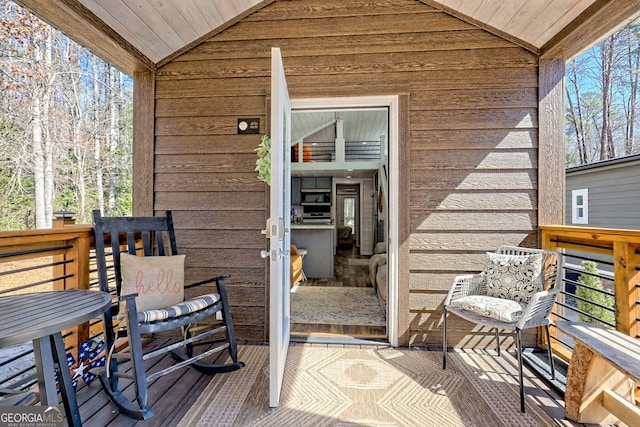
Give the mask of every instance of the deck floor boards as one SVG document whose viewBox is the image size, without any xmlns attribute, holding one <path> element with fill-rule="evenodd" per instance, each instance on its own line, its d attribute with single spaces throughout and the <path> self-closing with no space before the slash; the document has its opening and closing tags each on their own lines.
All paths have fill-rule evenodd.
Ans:
<svg viewBox="0 0 640 427">
<path fill-rule="evenodd" d="M 79 389 L 77 394 L 81 417 L 85 426 L 108 426 L 112 427 L 141 426 L 175 426 L 178 422 L 187 412 L 199 395 L 206 387 L 213 377 L 189 368 L 183 368 L 158 378 L 148 384 L 148 401 L 154 412 L 154 416 L 148 420 L 135 420 L 119 413 L 116 407 L 109 399 L 98 379 L 89 387 L 83 387 Z M 168 353 L 158 358 L 144 362 L 145 366 L 152 372 L 165 368 L 176 362 Z M 123 393 L 130 398 L 135 392 L 133 386 L 129 381 L 123 379 Z M 159 339 L 151 343 L 160 345 L 165 343 L 167 339 Z"/>
<path fill-rule="evenodd" d="M 189 410 L 198 397 L 205 389 L 213 377 L 202 374 L 193 369 L 180 369 L 162 377 L 150 384 L 149 389 L 149 400 L 154 410 L 155 414 L 151 419 L 142 421 L 134 420 L 118 413 L 117 409 L 109 400 L 98 381 L 90 386 L 79 389 L 77 394 L 80 407 L 80 412 L 84 425 L 89 426 L 121 427 L 130 426 L 142 427 L 153 426 L 175 426 Z M 532 397 L 550 417 L 554 419 L 558 426 L 585 426 L 564 419 L 564 402 L 562 396 L 525 368 L 525 385 L 527 395 Z M 512 353 L 504 351 L 500 357 L 496 356 L 495 360 L 508 374 L 517 375 L 517 361 Z M 170 356 L 166 355 L 156 362 L 163 366 L 174 362 Z M 262 390 L 257 390 L 252 394 L 268 393 L 268 386 L 266 382 Z M 485 354 L 485 350 L 464 350 L 472 356 L 476 353 Z M 309 345 L 318 346 L 321 344 L 309 344 L 295 343 L 294 345 Z M 323 344 L 328 347 L 342 344 Z"/>
</svg>

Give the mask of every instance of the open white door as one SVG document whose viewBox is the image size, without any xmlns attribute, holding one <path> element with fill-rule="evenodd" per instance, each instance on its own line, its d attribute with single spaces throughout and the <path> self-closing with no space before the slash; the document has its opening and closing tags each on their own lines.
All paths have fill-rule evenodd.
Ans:
<svg viewBox="0 0 640 427">
<path fill-rule="evenodd" d="M 270 294 L 270 331 L 269 335 L 270 349 L 270 407 L 278 407 L 290 339 L 290 227 L 291 185 L 290 162 L 291 132 L 291 109 L 280 49 L 272 47 L 271 90 L 271 173 L 270 202 L 270 225 L 267 231 L 270 242 Z"/>
</svg>

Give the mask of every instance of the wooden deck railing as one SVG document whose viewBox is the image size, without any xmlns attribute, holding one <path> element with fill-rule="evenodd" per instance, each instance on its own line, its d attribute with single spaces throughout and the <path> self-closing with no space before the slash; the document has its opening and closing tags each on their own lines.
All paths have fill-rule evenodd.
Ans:
<svg viewBox="0 0 640 427">
<path fill-rule="evenodd" d="M 613 292 L 615 296 L 615 327 L 618 331 L 640 340 L 640 231 L 634 230 L 628 230 L 563 226 L 541 226 L 542 248 L 551 250 L 562 249 L 569 253 L 586 253 L 596 257 L 605 257 L 611 260 L 613 268 Z M 570 356 L 570 350 L 556 343 L 552 343 L 555 352 L 560 356 L 568 360 Z"/>
<path fill-rule="evenodd" d="M 52 229 L 0 232 L 0 296 L 23 293 L 70 289 L 90 289 L 90 257 L 94 232 L 90 225 L 71 225 L 61 220 L 55 221 Z M 101 327 L 94 323 L 93 327 L 89 324 L 84 324 L 63 332 L 68 351 L 77 356 L 77 348 Z"/>
</svg>

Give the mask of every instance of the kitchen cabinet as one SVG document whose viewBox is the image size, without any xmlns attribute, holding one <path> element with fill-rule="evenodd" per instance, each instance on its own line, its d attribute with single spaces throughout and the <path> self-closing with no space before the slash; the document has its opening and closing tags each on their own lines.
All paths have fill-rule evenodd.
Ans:
<svg viewBox="0 0 640 427">
<path fill-rule="evenodd" d="M 307 253 L 303 258 L 303 270 L 308 278 L 333 278 L 334 274 L 334 259 L 336 247 L 335 240 L 335 225 L 329 224 L 324 225 L 320 224 L 315 225 L 295 224 L 291 224 L 291 243 L 296 245 L 300 249 L 306 249 Z"/>
<path fill-rule="evenodd" d="M 300 205 L 302 200 L 301 199 L 301 177 L 292 177 L 291 180 L 291 205 Z"/>
<path fill-rule="evenodd" d="M 331 189 L 331 177 L 317 177 L 316 180 L 316 189 Z"/>
<path fill-rule="evenodd" d="M 302 177 L 301 186 L 302 184 L 302 189 L 315 189 L 316 182 L 316 178 L 314 177 Z"/>
<path fill-rule="evenodd" d="M 331 189 L 332 177 L 302 177 L 302 190 L 309 190 L 320 189 L 327 190 Z"/>
</svg>

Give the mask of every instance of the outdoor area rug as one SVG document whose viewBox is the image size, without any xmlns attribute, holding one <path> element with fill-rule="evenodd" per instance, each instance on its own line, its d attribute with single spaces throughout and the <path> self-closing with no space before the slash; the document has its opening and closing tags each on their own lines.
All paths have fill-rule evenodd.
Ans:
<svg viewBox="0 0 640 427">
<path fill-rule="evenodd" d="M 520 413 L 518 388 L 514 378 L 502 370 L 495 357 L 483 352 L 471 354 L 450 351 L 447 370 L 442 369 L 441 352 L 386 348 L 367 348 L 296 345 L 290 347 L 279 408 L 269 408 L 268 390 L 269 350 L 267 346 L 240 346 L 239 359 L 246 363 L 246 367 L 233 373 L 216 375 L 193 406 L 178 425 L 182 427 L 237 426 L 435 426 L 479 426 L 506 427 L 549 426 L 558 425 L 530 398 L 526 396 L 526 413 Z"/>
<path fill-rule="evenodd" d="M 386 326 L 385 315 L 372 288 L 362 287 L 333 287 L 311 286 L 296 286 L 291 291 L 291 323 L 348 325 L 363 326 Z"/>
</svg>

